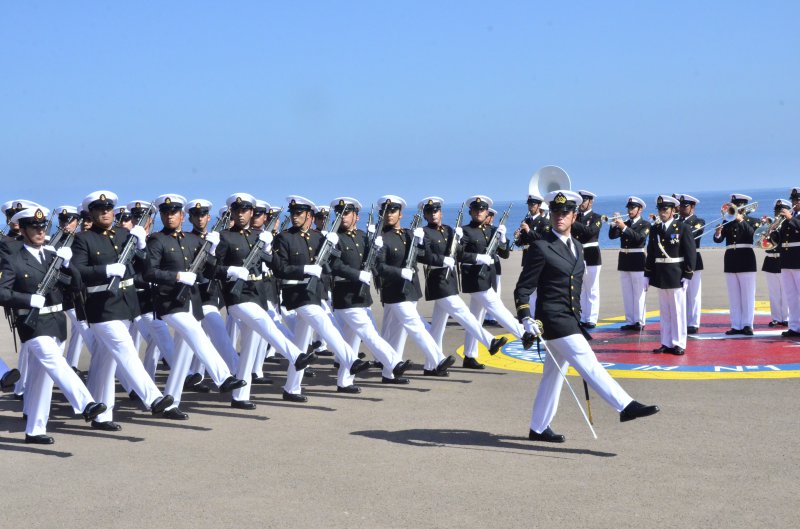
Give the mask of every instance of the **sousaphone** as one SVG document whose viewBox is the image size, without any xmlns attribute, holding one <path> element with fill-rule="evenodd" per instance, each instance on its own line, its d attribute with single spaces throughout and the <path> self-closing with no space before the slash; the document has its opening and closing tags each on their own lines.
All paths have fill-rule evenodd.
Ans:
<svg viewBox="0 0 800 529">
<path fill-rule="evenodd" d="M 549 192 L 555 191 L 560 189 L 571 190 L 571 180 L 567 173 L 561 167 L 550 165 L 541 168 L 534 173 L 530 180 L 528 193 L 538 195 L 544 198 Z M 547 211 L 547 203 L 542 203 L 542 209 Z"/>
</svg>

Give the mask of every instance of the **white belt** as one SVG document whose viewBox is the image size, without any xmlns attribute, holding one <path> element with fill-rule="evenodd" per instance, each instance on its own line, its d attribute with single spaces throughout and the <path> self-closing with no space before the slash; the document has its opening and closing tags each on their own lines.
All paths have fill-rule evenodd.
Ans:
<svg viewBox="0 0 800 529">
<path fill-rule="evenodd" d="M 309 281 L 308 277 L 307 279 L 299 280 L 283 280 L 282 283 L 284 285 L 292 285 L 307 284 Z"/>
<path fill-rule="evenodd" d="M 668 258 L 656 258 L 655 261 L 657 263 L 669 264 L 680 263 L 684 261 L 684 257 L 672 257 Z"/>
<path fill-rule="evenodd" d="M 726 246 L 726 249 L 743 249 L 748 248 L 746 249 L 751 249 L 753 248 L 752 244 L 746 244 L 742 243 L 740 244 L 730 244 Z"/>
<path fill-rule="evenodd" d="M 772 253 L 767 253 L 766 252 L 765 257 L 772 258 L 779 258 L 780 256 L 780 254 Z"/>
<path fill-rule="evenodd" d="M 103 285 L 93 286 L 87 287 L 87 293 L 91 294 L 96 293 L 104 292 L 108 290 L 109 284 L 105 284 Z M 124 288 L 130 286 L 134 284 L 134 279 L 130 278 L 125 280 L 124 280 L 119 283 L 119 288 Z"/>
<path fill-rule="evenodd" d="M 56 305 L 50 306 L 39 309 L 39 314 L 44 315 L 52 313 L 55 313 L 63 311 L 63 307 L 61 303 Z M 17 312 L 18 315 L 26 315 L 30 313 L 30 309 L 18 309 Z"/>
<path fill-rule="evenodd" d="M 247 281 L 257 281 L 262 279 L 263 278 L 263 274 L 251 274 L 247 277 Z"/>
<path fill-rule="evenodd" d="M 782 247 L 787 248 L 792 247 L 796 247 L 800 246 L 800 241 L 796 242 L 785 242 L 781 244 Z"/>
<path fill-rule="evenodd" d="M 600 246 L 598 241 L 594 241 L 596 242 L 591 242 L 583 244 L 583 248 L 596 247 Z"/>
<path fill-rule="evenodd" d="M 619 252 L 627 254 L 630 253 L 644 253 L 646 249 L 642 248 L 623 248 L 619 250 L 621 251 Z"/>
</svg>

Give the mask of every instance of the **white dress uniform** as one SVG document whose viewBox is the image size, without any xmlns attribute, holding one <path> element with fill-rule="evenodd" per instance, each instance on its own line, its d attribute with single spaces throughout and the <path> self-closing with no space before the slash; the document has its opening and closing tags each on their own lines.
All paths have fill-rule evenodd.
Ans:
<svg viewBox="0 0 800 529">
<path fill-rule="evenodd" d="M 781 280 L 782 276 L 780 256 L 780 246 L 777 245 L 773 248 L 765 251 L 763 264 L 761 269 L 765 274 L 767 281 L 769 295 L 771 318 L 770 327 L 774 327 L 784 325 L 788 325 L 789 315 L 789 299 L 784 293 Z M 782 211 L 793 209 L 790 201 L 780 199 L 776 201 L 774 210 L 775 214 L 775 219 L 778 219 Z"/>
<path fill-rule="evenodd" d="M 590 328 L 595 326 L 599 318 L 600 296 L 600 283 L 599 278 L 602 266 L 602 257 L 599 245 L 599 235 L 602 225 L 602 216 L 589 209 L 583 212 L 579 210 L 577 218 L 572 229 L 572 236 L 580 242 L 584 249 L 584 256 L 586 263 L 586 269 L 581 297 L 583 323 Z M 597 197 L 593 192 L 585 190 L 578 190 L 577 193 L 585 200 L 593 200 Z"/>
<path fill-rule="evenodd" d="M 626 322 L 620 329 L 625 330 L 639 331 L 644 328 L 646 321 L 646 287 L 644 274 L 646 254 L 645 248 L 651 228 L 650 223 L 642 219 L 641 212 L 645 207 L 645 202 L 637 196 L 629 196 L 626 204 L 627 208 L 634 207 L 641 208 L 639 215 L 624 222 L 625 226 L 621 229 L 613 220 L 609 230 L 609 238 L 613 240 L 619 238 L 621 247 L 618 259 L 618 269 L 620 278 Z"/>
<path fill-rule="evenodd" d="M 789 220 L 785 220 L 776 236 L 775 240 L 779 245 L 780 250 L 781 280 L 783 291 L 789 305 L 788 330 L 783 332 L 782 336 L 795 338 L 800 337 L 800 187 L 795 187 L 789 192 L 793 209 L 793 217 Z"/>
</svg>

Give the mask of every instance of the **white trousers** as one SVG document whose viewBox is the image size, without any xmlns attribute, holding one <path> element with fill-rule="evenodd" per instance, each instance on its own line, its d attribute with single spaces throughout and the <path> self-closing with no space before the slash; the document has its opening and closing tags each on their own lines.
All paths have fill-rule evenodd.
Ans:
<svg viewBox="0 0 800 529">
<path fill-rule="evenodd" d="M 353 384 L 354 376 L 350 372 L 350 368 L 358 356 L 344 339 L 337 326 L 323 307 L 319 305 L 309 304 L 295 309 L 298 319 L 295 328 L 295 344 L 301 349 L 307 347 L 311 340 L 313 331 L 323 340 L 332 351 L 340 365 L 337 376 L 337 386 L 346 387 Z"/>
<path fill-rule="evenodd" d="M 70 335 L 66 350 L 66 359 L 69 365 L 77 369 L 85 340 L 84 336 L 89 330 L 88 324 L 84 321 L 78 321 L 75 308 L 64 311 L 70 322 Z"/>
<path fill-rule="evenodd" d="M 335 309 L 333 313 L 342 332 L 342 336 L 354 352 L 358 350 L 358 345 L 362 340 L 376 359 L 383 364 L 382 376 L 388 378 L 395 378 L 391 370 L 401 361 L 401 357 L 386 340 L 382 338 L 378 332 L 370 310 L 366 306 L 342 309 Z"/>
<path fill-rule="evenodd" d="M 290 393 L 300 393 L 300 387 L 303 376 L 303 370 L 299 371 L 295 369 L 294 364 L 301 352 L 290 340 L 286 335 L 281 332 L 272 319 L 262 307 L 253 302 L 246 302 L 228 307 L 229 316 L 239 320 L 240 324 L 263 337 L 283 356 L 289 361 L 286 384 L 283 389 Z M 236 374 L 238 378 L 247 380 L 251 373 L 255 359 L 252 348 L 246 349 L 243 346 Z M 239 401 L 249 400 L 251 383 L 233 391 L 232 398 Z"/>
<path fill-rule="evenodd" d="M 203 305 L 204 318 L 200 323 L 214 346 L 220 354 L 232 373 L 237 371 L 239 356 L 225 327 L 225 323 L 219 310 L 216 306 L 210 305 Z"/>
<path fill-rule="evenodd" d="M 257 377 L 264 377 L 263 364 L 270 348 L 269 344 L 262 338 L 259 338 L 256 353 L 256 359 L 253 368 L 253 375 Z M 276 310 L 273 304 L 269 301 L 267 301 L 267 313 L 273 320 L 281 331 L 288 336 L 290 340 L 294 340 L 293 334 L 283 325 L 280 310 Z"/>
<path fill-rule="evenodd" d="M 150 319 L 146 321 L 150 327 L 150 338 L 145 354 L 143 363 L 146 371 L 154 381 L 157 367 L 161 356 L 165 358 L 169 364 L 171 369 L 174 362 L 174 340 L 170 332 L 168 325 L 162 320 L 154 319 Z"/>
<path fill-rule="evenodd" d="M 581 305 L 582 321 L 596 324 L 599 316 L 600 294 L 600 286 L 599 277 L 602 266 L 586 266 L 581 295 Z"/>
<path fill-rule="evenodd" d="M 646 321 L 646 292 L 644 282 L 644 271 L 619 271 L 622 293 L 626 324 L 636 324 L 645 325 Z"/>
<path fill-rule="evenodd" d="M 686 292 L 686 302 L 687 326 L 700 328 L 702 304 L 702 271 L 695 271 L 692 278 L 689 282 Z"/>
<path fill-rule="evenodd" d="M 510 332 L 517 338 L 521 338 L 523 334 L 524 330 L 522 326 L 510 311 L 505 307 L 496 291 L 492 289 L 484 291 L 471 293 L 469 310 L 481 325 L 487 313 L 491 315 L 499 324 Z M 477 341 L 472 334 L 466 334 L 464 345 L 464 353 L 465 357 L 478 358 L 478 352 Z"/>
<path fill-rule="evenodd" d="M 384 316 L 381 335 L 398 353 L 402 360 L 402 346 L 409 335 L 423 353 L 425 357 L 424 369 L 431 370 L 435 369 L 444 358 L 441 350 L 427 329 L 423 320 L 416 309 L 416 302 L 403 301 L 405 302 L 384 304 Z"/>
<path fill-rule="evenodd" d="M 149 407 L 153 401 L 163 396 L 145 370 L 139 358 L 128 329 L 128 322 L 119 320 L 105 322 L 90 324 L 95 336 L 96 348 L 92 353 L 89 377 L 87 386 L 95 401 L 105 403 L 109 409 L 95 419 L 100 422 L 113 420 L 113 410 L 115 398 L 114 372 L 118 368 L 124 373 L 134 392 L 138 394 L 145 406 Z"/>
<path fill-rule="evenodd" d="M 670 347 L 678 346 L 685 349 L 686 345 L 687 337 L 686 300 L 686 288 L 677 288 L 675 289 L 658 289 L 660 317 L 661 344 Z"/>
<path fill-rule="evenodd" d="M 756 272 L 746 272 L 742 273 L 725 273 L 730 309 L 731 328 L 740 330 L 747 326 L 752 327 L 754 319 L 756 282 Z"/>
<path fill-rule="evenodd" d="M 25 394 L 25 401 L 27 413 L 26 435 L 42 435 L 46 433 L 46 426 L 49 416 L 54 381 L 59 387 L 71 405 L 75 413 L 82 413 L 86 406 L 93 401 L 92 396 L 80 379 L 74 372 L 64 358 L 62 346 L 55 338 L 48 336 L 42 336 L 26 341 L 29 353 L 28 378 L 28 383 Z"/>
<path fill-rule="evenodd" d="M 789 317 L 789 313 L 788 298 L 784 295 L 781 278 L 783 274 L 765 272 L 769 292 L 770 310 L 772 320 L 780 322 L 788 321 Z"/>
<path fill-rule="evenodd" d="M 800 333 L 800 269 L 783 269 L 781 273 L 781 280 L 784 296 L 788 302 L 788 306 L 789 316 L 788 314 L 789 329 Z"/>
<path fill-rule="evenodd" d="M 448 318 L 451 317 L 459 323 L 468 335 L 481 343 L 488 349 L 494 337 L 491 333 L 484 329 L 481 323 L 469 310 L 466 304 L 459 295 L 452 295 L 445 298 L 435 299 L 430 331 L 440 350 L 442 349 L 442 342 Z M 477 346 L 474 351 L 469 351 L 477 356 Z"/>
<path fill-rule="evenodd" d="M 585 337 L 581 333 L 547 341 L 547 345 L 564 374 L 571 364 L 592 389 L 604 400 L 618 412 L 622 411 L 633 399 L 627 393 L 609 374 L 599 362 Z M 540 433 L 550 425 L 556 413 L 563 379 L 552 359 L 547 355 L 544 362 L 542 379 L 534 402 L 530 430 Z"/>
<path fill-rule="evenodd" d="M 27 377 L 29 358 L 27 343 L 21 343 L 18 355 L 18 363 L 17 368 L 21 374 L 19 380 L 15 383 L 14 392 L 17 395 L 23 395 L 25 391 Z M 24 402 L 23 404 L 23 410 L 24 408 Z"/>
<path fill-rule="evenodd" d="M 232 374 L 220 355 L 214 347 L 211 341 L 205 333 L 200 322 L 193 316 L 190 302 L 189 311 L 163 315 L 162 319 L 174 330 L 176 339 L 175 360 L 176 365 L 172 365 L 168 379 L 166 392 L 174 397 L 176 407 L 180 401 L 180 397 L 193 355 L 197 356 L 202 364 L 207 368 L 214 383 L 219 387 Z M 189 346 L 177 348 L 177 340 L 178 336 Z"/>
</svg>

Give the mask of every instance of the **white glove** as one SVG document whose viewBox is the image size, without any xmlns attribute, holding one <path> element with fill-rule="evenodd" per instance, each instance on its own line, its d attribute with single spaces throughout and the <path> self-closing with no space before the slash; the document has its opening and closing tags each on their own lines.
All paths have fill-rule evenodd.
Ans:
<svg viewBox="0 0 800 529">
<path fill-rule="evenodd" d="M 494 263 L 494 259 L 492 258 L 487 254 L 477 254 L 476 257 L 476 262 L 477 264 L 486 265 L 490 265 Z"/>
<path fill-rule="evenodd" d="M 374 224 L 368 224 L 367 228 L 367 232 L 370 234 L 374 234 L 376 230 L 376 225 Z"/>
<path fill-rule="evenodd" d="M 111 278 L 112 277 L 116 277 L 123 278 L 127 270 L 126 265 L 119 263 L 114 263 L 106 265 L 106 273 L 107 277 Z"/>
<path fill-rule="evenodd" d="M 196 273 L 186 271 L 178 273 L 178 282 L 191 286 L 195 284 L 197 277 Z"/>
<path fill-rule="evenodd" d="M 320 230 L 320 233 L 324 236 L 322 237 L 326 237 L 328 234 L 329 233 L 328 230 Z"/>
<path fill-rule="evenodd" d="M 69 268 L 70 262 L 73 255 L 71 248 L 67 247 L 61 247 L 56 251 L 56 255 L 63 259 L 62 266 L 65 268 Z"/>
<path fill-rule="evenodd" d="M 44 248 L 42 249 L 54 252 L 56 252 L 56 248 L 50 245 L 46 245 L 42 247 Z"/>
<path fill-rule="evenodd" d="M 458 239 L 464 238 L 463 237 L 464 233 L 463 232 L 463 228 L 459 226 L 455 228 L 455 234 Z"/>
<path fill-rule="evenodd" d="M 408 268 L 403 268 L 401 271 L 401 275 L 404 280 L 408 281 L 412 281 L 413 277 L 413 270 Z"/>
<path fill-rule="evenodd" d="M 367 271 L 360 271 L 359 274 L 359 281 L 367 285 L 370 285 L 371 283 L 372 278 L 372 274 Z"/>
<path fill-rule="evenodd" d="M 137 250 L 144 250 L 146 247 L 146 239 L 147 235 L 143 227 L 138 225 L 131 228 L 130 233 L 132 236 L 136 237 L 137 241 Z"/>
<path fill-rule="evenodd" d="M 649 286 L 649 278 L 647 277 L 646 276 L 643 280 L 644 290 L 647 291 Z"/>
<path fill-rule="evenodd" d="M 262 274 L 263 273 L 268 273 L 269 271 L 269 269 L 266 263 L 262 262 L 261 265 Z"/>
<path fill-rule="evenodd" d="M 687 289 L 689 284 L 689 280 L 685 278 L 682 278 L 681 281 L 681 285 L 684 290 L 686 290 Z"/>
<path fill-rule="evenodd" d="M 315 277 L 320 278 L 322 273 L 322 267 L 319 265 L 304 265 L 303 270 L 304 274 Z"/>
<path fill-rule="evenodd" d="M 414 230 L 413 235 L 416 239 L 417 239 L 416 244 L 422 244 L 424 240 L 424 232 L 423 228 L 419 227 Z"/>
<path fill-rule="evenodd" d="M 523 321 L 523 326 L 525 331 L 530 333 L 537 337 L 541 336 L 542 332 L 541 328 L 537 324 L 532 318 L 525 318 Z"/>
<path fill-rule="evenodd" d="M 45 303 L 45 297 L 37 294 L 31 294 L 30 307 L 34 308 L 39 309 L 43 308 Z"/>
<path fill-rule="evenodd" d="M 273 242 L 273 238 L 274 238 L 272 233 L 268 231 L 263 231 L 258 235 L 259 240 L 265 243 L 265 246 L 269 245 Z"/>
<path fill-rule="evenodd" d="M 339 241 L 339 237 L 337 233 L 329 232 L 325 237 L 326 240 L 330 241 L 333 246 L 335 246 Z"/>
<path fill-rule="evenodd" d="M 443 265 L 448 268 L 450 269 L 454 269 L 455 265 L 455 259 L 451 257 L 447 256 L 443 258 Z"/>
<path fill-rule="evenodd" d="M 220 241 L 220 234 L 217 232 L 211 232 L 206 234 L 205 240 L 211 243 L 211 246 L 208 253 L 214 254 L 217 248 Z"/>
<path fill-rule="evenodd" d="M 506 234 L 507 230 L 507 229 L 505 225 L 499 225 L 496 231 L 499 235 L 499 239 L 501 244 L 505 244 L 507 240 Z"/>
<path fill-rule="evenodd" d="M 246 268 L 237 266 L 229 266 L 226 271 L 228 280 L 236 280 L 240 279 L 246 281 L 249 274 L 248 270 Z"/>
<path fill-rule="evenodd" d="M 375 239 L 373 244 L 374 244 L 377 249 L 379 249 L 383 247 L 384 245 L 382 236 L 377 236 Z"/>
</svg>

